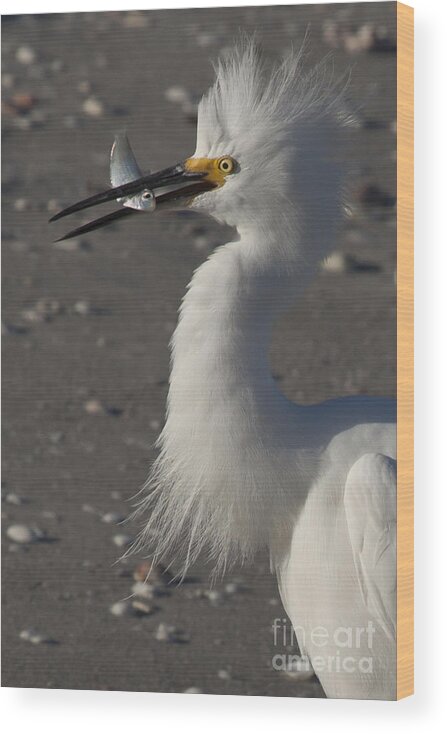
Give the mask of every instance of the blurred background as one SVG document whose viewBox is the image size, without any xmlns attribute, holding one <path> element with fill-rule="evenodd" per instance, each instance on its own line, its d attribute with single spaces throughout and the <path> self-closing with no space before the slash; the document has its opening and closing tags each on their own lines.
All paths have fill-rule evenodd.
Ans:
<svg viewBox="0 0 447 734">
<path fill-rule="evenodd" d="M 210 590 L 209 569 L 199 563 L 182 586 L 168 585 L 169 576 L 158 568 L 149 594 L 139 585 L 147 570 L 141 558 L 114 564 L 136 532 L 132 524 L 118 524 L 130 511 L 129 499 L 143 484 L 154 456 L 152 446 L 163 423 L 169 364 L 168 342 L 175 327 L 178 305 L 193 271 L 228 234 L 214 222 L 195 216 L 138 215 L 119 225 L 73 240 L 54 244 L 53 239 L 84 220 L 80 216 L 49 227 L 47 220 L 56 210 L 107 187 L 109 154 L 115 131 L 127 130 L 142 169 L 163 167 L 194 153 L 197 99 L 213 81 L 212 60 L 232 46 L 240 31 L 254 32 L 267 58 L 276 59 L 301 42 L 308 31 L 308 65 L 331 52 L 337 72 L 351 69 L 350 99 L 361 124 L 351 135 L 347 164 L 349 209 L 330 258 L 307 293 L 277 327 L 271 350 L 272 371 L 288 397 L 306 403 L 348 394 L 395 395 L 395 256 L 396 234 L 395 201 L 396 146 L 395 3 L 388 3 L 20 16 L 5 16 L 2 23 L 3 176 L 3 487 L 3 686 L 164 691 L 287 696 L 323 696 L 317 680 L 274 670 L 272 656 L 297 650 L 274 646 L 272 623 L 286 617 L 265 555 L 249 568 L 237 568 Z"/>
</svg>

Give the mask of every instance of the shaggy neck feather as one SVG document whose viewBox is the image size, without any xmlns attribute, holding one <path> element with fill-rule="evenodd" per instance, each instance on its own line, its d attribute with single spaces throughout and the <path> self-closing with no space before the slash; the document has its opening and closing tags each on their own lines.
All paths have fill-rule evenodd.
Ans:
<svg viewBox="0 0 447 734">
<path fill-rule="evenodd" d="M 290 452 L 296 455 L 297 445 L 287 446 L 288 436 L 296 436 L 297 406 L 290 404 L 278 390 L 271 376 L 268 355 L 272 326 L 276 317 L 298 293 L 298 281 L 302 286 L 303 270 L 301 264 L 289 262 L 282 272 L 274 273 L 260 257 L 252 258 L 255 232 L 217 250 L 195 273 L 181 307 L 179 323 L 172 339 L 172 363 L 166 423 L 159 440 L 160 452 L 149 480 L 150 494 L 142 501 L 143 509 L 151 509 L 151 516 L 139 542 L 144 545 L 155 533 L 158 555 L 172 554 L 173 546 L 180 546 L 185 569 L 206 545 L 219 573 L 234 561 L 251 557 L 258 548 L 274 545 L 274 536 L 282 537 L 289 530 L 292 506 L 299 494 L 299 466 L 293 467 L 291 477 L 285 476 L 283 466 L 291 467 Z M 303 465 L 303 492 L 306 471 Z"/>
</svg>

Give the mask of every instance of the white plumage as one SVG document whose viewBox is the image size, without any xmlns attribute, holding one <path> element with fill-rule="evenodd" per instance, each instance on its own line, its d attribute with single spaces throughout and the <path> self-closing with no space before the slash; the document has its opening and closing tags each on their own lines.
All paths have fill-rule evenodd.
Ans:
<svg viewBox="0 0 447 734">
<path fill-rule="evenodd" d="M 328 697 L 394 698 L 396 693 L 396 585 L 395 526 L 396 522 L 395 407 L 393 400 L 359 397 L 334 400 L 316 406 L 299 406 L 285 399 L 272 378 L 267 354 L 274 320 L 298 297 L 332 247 L 341 210 L 344 167 L 343 140 L 350 123 L 342 103 L 342 84 L 333 80 L 329 63 L 305 73 L 301 58 L 291 56 L 270 73 L 265 71 L 251 43 L 218 64 L 216 83 L 199 104 L 196 158 L 233 157 L 238 168 L 220 187 L 197 196 L 189 205 L 235 227 L 234 240 L 216 250 L 194 274 L 181 306 L 178 326 L 172 339 L 172 360 L 166 422 L 158 443 L 160 449 L 138 509 L 146 523 L 137 547 L 151 543 L 155 534 L 157 556 L 175 556 L 185 569 L 205 549 L 218 573 L 236 561 L 249 560 L 257 550 L 268 547 L 284 605 L 295 628 L 302 653 L 309 655 Z M 350 646 L 340 644 L 340 628 L 352 629 Z M 336 669 L 342 655 L 352 657 L 351 670 Z M 318 627 L 327 630 L 327 645 L 316 644 Z M 372 658 L 372 670 L 362 660 Z"/>
</svg>

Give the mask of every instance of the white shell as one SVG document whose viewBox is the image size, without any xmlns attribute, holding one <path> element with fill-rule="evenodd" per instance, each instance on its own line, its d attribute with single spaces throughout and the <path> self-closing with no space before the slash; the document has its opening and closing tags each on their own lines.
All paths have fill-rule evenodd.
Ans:
<svg viewBox="0 0 447 734">
<path fill-rule="evenodd" d="M 7 530 L 7 534 L 8 538 L 16 543 L 25 544 L 32 543 L 39 539 L 39 533 L 32 529 L 24 525 L 17 524 L 10 526 Z"/>
<path fill-rule="evenodd" d="M 33 629 L 23 629 L 19 635 L 20 639 L 24 640 L 36 645 L 45 643 L 49 643 L 56 642 L 52 638 L 38 632 Z"/>
<path fill-rule="evenodd" d="M 153 599 L 154 595 L 154 587 L 150 584 L 145 583 L 140 581 L 134 583 L 131 590 L 133 594 L 138 597 L 146 599 Z"/>
<path fill-rule="evenodd" d="M 134 612 L 131 602 L 128 600 L 122 600 L 114 603 L 109 607 L 109 611 L 115 616 L 119 617 L 128 616 L 132 616 Z"/>
<path fill-rule="evenodd" d="M 119 524 L 124 521 L 125 517 L 121 514 L 116 512 L 108 512 L 104 514 L 103 514 L 101 518 L 102 522 L 106 523 L 107 524 Z"/>
<path fill-rule="evenodd" d="M 124 534 L 115 534 L 112 539 L 114 544 L 118 547 L 122 548 L 127 546 L 131 544 L 132 540 L 133 539 L 129 536 Z"/>
</svg>

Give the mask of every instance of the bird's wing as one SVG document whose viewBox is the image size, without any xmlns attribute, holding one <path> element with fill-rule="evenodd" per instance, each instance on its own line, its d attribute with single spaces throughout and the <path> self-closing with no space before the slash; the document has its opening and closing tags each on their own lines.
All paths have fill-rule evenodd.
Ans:
<svg viewBox="0 0 447 734">
<path fill-rule="evenodd" d="M 348 474 L 345 489 L 344 499 L 347 522 L 357 575 L 363 600 L 369 612 L 382 627 L 390 638 L 396 639 L 396 461 L 387 456 L 371 453 L 363 456 L 355 462 Z"/>
</svg>

